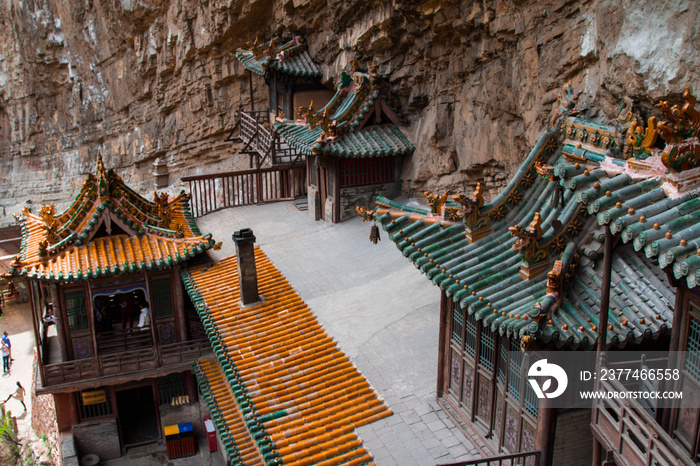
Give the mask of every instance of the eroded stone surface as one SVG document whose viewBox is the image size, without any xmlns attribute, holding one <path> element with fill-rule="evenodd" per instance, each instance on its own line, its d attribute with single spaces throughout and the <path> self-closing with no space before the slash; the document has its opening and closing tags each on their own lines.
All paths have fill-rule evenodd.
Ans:
<svg viewBox="0 0 700 466">
<path fill-rule="evenodd" d="M 580 96 L 579 105 L 596 107 L 601 117 L 613 118 L 623 95 L 634 97 L 639 112 L 646 117 L 660 98 L 673 100 L 698 80 L 698 11 L 684 0 L 626 2 L 595 0 L 402 1 L 370 2 L 355 0 L 230 0 L 226 1 L 122 0 L 114 2 L 48 0 L 1 3 L 0 16 L 0 206 L 6 207 L 2 223 L 27 200 L 38 203 L 67 201 L 101 152 L 107 166 L 116 168 L 128 184 L 143 192 L 153 190 L 153 162 L 159 157 L 168 163 L 173 193 L 183 187 L 180 176 L 247 168 L 247 157 L 235 154 L 239 148 L 223 140 L 235 123 L 234 109 L 249 101 L 247 74 L 231 54 L 248 40 L 292 32 L 306 35 L 312 55 L 323 65 L 326 83 L 331 84 L 350 58 L 375 61 L 402 102 L 407 133 L 418 149 L 403 170 L 405 194 L 429 189 L 461 191 L 482 179 L 487 197 L 493 196 L 504 184 L 527 151 L 555 116 L 558 92 L 569 79 Z M 255 79 L 257 103 L 266 101 L 266 90 L 261 79 Z"/>
</svg>

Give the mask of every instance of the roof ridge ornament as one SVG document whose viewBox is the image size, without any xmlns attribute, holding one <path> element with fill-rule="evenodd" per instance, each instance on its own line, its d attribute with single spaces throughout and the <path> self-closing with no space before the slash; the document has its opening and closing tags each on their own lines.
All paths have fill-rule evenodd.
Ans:
<svg viewBox="0 0 700 466">
<path fill-rule="evenodd" d="M 569 116 L 573 116 L 580 112 L 575 110 L 576 106 L 578 103 L 578 96 L 575 92 L 570 79 L 561 89 L 557 99 L 558 106 L 554 108 L 554 112 L 551 121 L 551 127 L 560 128 L 562 134 L 564 134 L 564 128 L 566 124 L 566 120 Z"/>
<path fill-rule="evenodd" d="M 520 274 L 525 279 L 530 280 L 545 271 L 549 264 L 547 250 L 538 243 L 542 236 L 542 230 L 541 226 L 542 220 L 541 216 L 539 212 L 535 212 L 533 219 L 528 227 L 524 228 L 517 225 L 509 227 L 509 230 L 514 237 L 518 238 L 512 246 L 512 249 L 521 253 L 523 257 Z"/>
<path fill-rule="evenodd" d="M 484 205 L 483 190 L 482 184 L 478 182 L 470 198 L 461 194 L 452 196 L 453 200 L 462 206 L 456 209 L 456 216 L 463 219 L 466 227 L 466 238 L 472 243 L 477 240 L 486 236 L 491 232 L 488 216 L 482 214 L 481 209 Z"/>
<path fill-rule="evenodd" d="M 700 141 L 697 137 L 700 133 L 700 112 L 695 109 L 696 98 L 686 86 L 683 95 L 685 102 L 682 106 L 678 104 L 672 105 L 667 101 L 661 100 L 655 105 L 666 119 L 659 120 L 654 116 L 649 117 L 646 128 L 633 119 L 630 124 L 625 152 L 632 155 L 638 160 L 643 160 L 658 154 L 664 166 L 676 173 L 700 167 Z M 659 136 L 663 137 L 666 144 L 662 151 L 654 147 Z"/>
<path fill-rule="evenodd" d="M 629 127 L 627 145 L 625 152 L 630 153 L 634 157 L 641 160 L 645 159 L 654 153 L 653 147 L 658 137 L 659 133 L 657 127 L 657 118 L 654 116 L 650 116 L 646 128 L 635 120 L 632 120 Z"/>
<path fill-rule="evenodd" d="M 677 105 L 670 107 L 667 101 L 660 101 L 657 106 L 668 120 L 659 122 L 657 126 L 661 136 L 667 143 L 661 155 L 661 159 L 665 166 L 677 172 L 700 167 L 700 141 L 698 141 L 698 133 L 700 129 L 700 113 L 695 108 L 696 98 L 686 86 L 683 96 L 686 101 L 682 108 Z"/>
<path fill-rule="evenodd" d="M 55 216 L 55 208 L 53 203 L 49 205 L 42 206 L 39 211 L 39 215 L 43 223 L 42 227 L 46 232 L 46 237 L 47 245 L 52 245 L 60 241 L 62 239 L 58 236 L 57 232 L 60 227 L 60 223 Z"/>
<path fill-rule="evenodd" d="M 431 214 L 434 216 L 444 216 L 444 208 L 447 198 L 450 193 L 448 189 L 443 195 L 439 196 L 431 192 L 426 190 L 424 194 L 428 201 L 428 204 L 431 208 Z"/>
</svg>

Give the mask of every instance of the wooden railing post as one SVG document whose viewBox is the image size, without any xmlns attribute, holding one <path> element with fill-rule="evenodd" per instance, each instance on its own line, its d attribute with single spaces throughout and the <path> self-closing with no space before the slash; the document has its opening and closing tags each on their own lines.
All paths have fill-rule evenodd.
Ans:
<svg viewBox="0 0 700 466">
<path fill-rule="evenodd" d="M 263 201 L 262 180 L 262 172 L 258 171 L 255 175 L 256 185 L 256 198 L 255 203 L 259 203 Z"/>
</svg>

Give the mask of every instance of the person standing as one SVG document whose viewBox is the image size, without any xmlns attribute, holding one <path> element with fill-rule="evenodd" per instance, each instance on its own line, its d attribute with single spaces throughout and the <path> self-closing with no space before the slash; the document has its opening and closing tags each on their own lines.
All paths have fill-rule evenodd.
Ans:
<svg viewBox="0 0 700 466">
<path fill-rule="evenodd" d="M 122 329 L 132 328 L 134 323 L 134 302 L 133 298 L 131 294 L 119 294 L 118 300 L 121 312 L 122 320 Z"/>
<path fill-rule="evenodd" d="M 145 327 L 150 325 L 150 319 L 148 302 L 144 301 L 139 303 L 139 307 L 141 308 L 139 318 L 138 329 L 142 329 Z"/>
<path fill-rule="evenodd" d="M 9 373 L 10 367 L 10 353 L 9 348 L 3 339 L 1 342 L 0 340 L 1 348 L 1 352 L 3 360 L 3 373 L 5 374 Z"/>
<path fill-rule="evenodd" d="M 9 357 L 11 361 L 14 361 L 11 354 L 11 344 L 7 331 L 4 331 L 4 333 L 1 339 L 3 343 L 7 345 L 9 353 Z"/>
<path fill-rule="evenodd" d="M 22 405 L 24 409 L 25 413 L 27 411 L 26 404 L 25 406 L 24 399 L 25 390 L 22 386 L 18 380 L 17 384 L 17 388 L 14 393 L 10 394 L 5 400 L 4 402 L 7 403 L 10 398 L 14 398 L 19 401 Z"/>
</svg>

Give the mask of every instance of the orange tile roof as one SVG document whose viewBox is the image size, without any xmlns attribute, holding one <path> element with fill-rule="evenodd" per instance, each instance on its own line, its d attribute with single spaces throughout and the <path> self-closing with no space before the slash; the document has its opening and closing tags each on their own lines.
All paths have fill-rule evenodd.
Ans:
<svg viewBox="0 0 700 466">
<path fill-rule="evenodd" d="M 104 276 L 120 273 L 169 267 L 215 245 L 211 235 L 202 236 L 192 218 L 189 207 L 189 195 L 183 192 L 170 200 L 166 194 L 155 194 L 154 201 L 147 200 L 129 188 L 113 170 L 105 171 L 101 157 L 97 159 L 97 176 L 88 175 L 71 206 L 63 213 L 55 214 L 53 205 L 41 207 L 38 215 L 33 214 L 27 206 L 18 220 L 22 229 L 22 241 L 20 253 L 12 265 L 12 273 L 32 278 L 52 280 L 65 280 Z M 95 235 L 103 227 L 104 234 Z"/>
<path fill-rule="evenodd" d="M 217 365 L 213 359 L 197 363 L 195 370 L 232 464 L 289 464 L 293 465 L 320 464 L 368 464 L 372 459 L 353 429 L 392 414 L 357 369 L 320 325 L 307 306 L 260 249 L 256 248 L 255 252 L 259 291 L 264 298 L 263 303 L 241 308 L 236 257 L 232 255 L 214 266 L 193 268 L 182 272 L 186 287 L 204 323 L 217 356 Z M 250 445 L 256 444 L 264 462 L 250 453 Z"/>
</svg>

